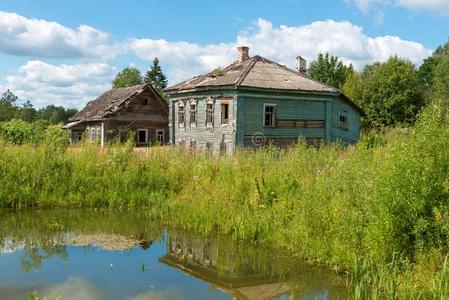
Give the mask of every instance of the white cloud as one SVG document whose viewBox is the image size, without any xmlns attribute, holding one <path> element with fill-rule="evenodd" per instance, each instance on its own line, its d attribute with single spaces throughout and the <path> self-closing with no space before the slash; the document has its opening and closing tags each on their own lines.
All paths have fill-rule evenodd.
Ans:
<svg viewBox="0 0 449 300">
<path fill-rule="evenodd" d="M 36 19 L 29 19 L 18 14 L 0 11 L 0 52 L 20 56 L 28 56 L 46 58 L 97 58 L 106 59 L 112 57 L 119 51 L 118 47 L 110 43 L 108 34 L 92 27 L 85 25 L 81 25 L 76 29 L 71 29 L 54 22 Z"/>
<path fill-rule="evenodd" d="M 449 16 L 449 1 L 447 0 L 396 0 L 397 4 L 408 8 L 416 10 L 423 9 L 436 12 L 439 13 Z"/>
<path fill-rule="evenodd" d="M 443 15 L 449 16 L 449 0 L 344 0 L 345 2 L 355 6 L 361 11 L 366 14 L 370 14 L 374 13 L 374 17 L 376 18 L 380 15 L 383 17 L 384 12 L 387 7 L 393 5 L 402 7 L 413 10 L 425 10 L 434 12 Z"/>
<path fill-rule="evenodd" d="M 396 36 L 387 36 L 371 37 L 363 32 L 363 28 L 346 21 L 339 22 L 331 20 L 319 21 L 299 26 L 275 26 L 267 20 L 259 19 L 252 26 L 236 36 L 235 42 L 203 45 L 181 41 L 158 40 L 149 38 L 127 40 L 111 45 L 107 34 L 87 26 L 80 26 L 77 30 L 69 29 L 58 24 L 42 20 L 28 19 L 15 14 L 0 13 L 0 52 L 51 57 L 98 57 L 97 62 L 83 63 L 75 61 L 70 64 L 53 64 L 40 60 L 29 60 L 13 74 L 6 76 L 0 84 L 0 92 L 9 88 L 23 100 L 29 100 L 37 107 L 53 104 L 80 108 L 89 100 L 93 99 L 110 88 L 110 82 L 118 71 L 106 61 L 100 60 L 111 58 L 120 48 L 121 54 L 134 54 L 145 61 L 151 61 L 155 56 L 159 57 L 164 71 L 168 75 L 169 83 L 174 84 L 178 82 L 228 64 L 237 59 L 237 45 L 249 45 L 251 55 L 258 54 L 294 68 L 294 59 L 298 54 L 310 61 L 316 58 L 317 54 L 327 52 L 340 57 L 347 63 L 351 63 L 358 69 L 369 63 L 376 61 L 385 61 L 391 55 L 407 58 L 418 65 L 433 52 L 419 43 L 402 39 Z M 361 5 L 368 5 L 369 0 L 356 0 Z M 379 3 L 388 0 L 375 0 Z"/>
<path fill-rule="evenodd" d="M 62 64 L 60 65 L 54 65 L 36 60 L 32 60 L 21 66 L 16 74 L 6 76 L 4 83 L 0 85 L 0 90 L 10 89 L 20 98 L 24 100 L 29 98 L 35 106 L 40 107 L 50 104 L 81 108 L 86 102 L 95 98 L 106 90 L 110 88 L 110 82 L 117 70 L 106 63 L 75 64 L 71 65 Z"/>
<path fill-rule="evenodd" d="M 251 55 L 258 54 L 294 68 L 294 58 L 299 54 L 309 60 L 315 59 L 319 52 L 328 52 L 338 56 L 348 63 L 353 63 L 357 69 L 361 69 L 365 64 L 377 61 L 384 61 L 394 54 L 409 59 L 417 65 L 433 51 L 425 48 L 421 43 L 403 40 L 396 36 L 369 37 L 364 33 L 362 28 L 347 21 L 339 22 L 331 20 L 319 21 L 304 26 L 284 26 L 274 27 L 272 23 L 263 19 L 259 19 L 254 29 L 239 34 L 235 43 L 219 44 L 213 44 L 202 46 L 193 43 L 146 39 L 134 39 L 129 41 L 128 50 L 133 52 L 144 60 L 152 60 L 156 55 L 160 58 L 163 66 L 168 66 L 167 70 L 171 83 L 175 83 L 183 79 L 206 72 L 210 71 L 219 66 L 225 65 L 237 59 L 236 45 L 243 45 L 250 46 Z"/>
</svg>

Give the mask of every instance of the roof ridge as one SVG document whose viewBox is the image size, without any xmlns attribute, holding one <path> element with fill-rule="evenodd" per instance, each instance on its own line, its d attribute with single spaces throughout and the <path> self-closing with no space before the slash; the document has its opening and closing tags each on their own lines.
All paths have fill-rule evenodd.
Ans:
<svg viewBox="0 0 449 300">
<path fill-rule="evenodd" d="M 261 56 L 257 55 L 256 55 L 251 58 L 250 59 L 254 60 L 247 66 L 247 70 L 241 75 L 235 83 L 235 86 L 240 86 L 240 85 L 244 80 L 249 73 L 257 62 L 260 60 Z"/>
</svg>

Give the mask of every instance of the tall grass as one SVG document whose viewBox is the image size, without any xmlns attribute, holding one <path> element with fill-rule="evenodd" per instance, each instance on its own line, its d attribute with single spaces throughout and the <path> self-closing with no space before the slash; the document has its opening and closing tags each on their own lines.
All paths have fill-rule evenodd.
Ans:
<svg viewBox="0 0 449 300">
<path fill-rule="evenodd" d="M 167 223 L 203 233 L 217 232 L 230 234 L 239 239 L 270 241 L 277 243 L 306 258 L 351 273 L 355 298 L 443 298 L 448 296 L 447 253 L 449 230 L 449 121 L 447 114 L 439 107 L 432 107 L 423 113 L 414 128 L 389 130 L 381 133 L 366 135 L 358 145 L 345 148 L 336 145 L 326 146 L 319 149 L 307 148 L 303 142 L 285 151 L 271 148 L 255 152 L 239 152 L 234 157 L 211 159 L 203 154 L 192 155 L 168 148 L 155 148 L 143 153 L 134 153 L 128 148 L 112 146 L 100 154 L 97 147 L 87 145 L 56 151 L 54 147 L 25 145 L 18 147 L 3 143 L 0 147 L 0 207 L 11 208 L 42 207 L 145 207 Z"/>
</svg>

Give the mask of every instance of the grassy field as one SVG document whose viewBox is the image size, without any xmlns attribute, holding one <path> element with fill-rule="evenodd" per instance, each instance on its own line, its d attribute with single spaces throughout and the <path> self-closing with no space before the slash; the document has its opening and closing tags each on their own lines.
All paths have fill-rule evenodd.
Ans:
<svg viewBox="0 0 449 300">
<path fill-rule="evenodd" d="M 67 149 L 50 144 L 12 146 L 3 141 L 0 145 L 0 207 L 19 209 L 37 207 L 144 207 L 164 222 L 200 233 L 217 232 L 232 235 L 238 239 L 274 242 L 305 258 L 350 274 L 348 282 L 353 288 L 355 299 L 373 298 L 409 299 L 424 298 L 447 299 L 449 295 L 447 255 L 449 228 L 449 118 L 441 108 L 433 107 L 424 112 L 414 128 L 386 130 L 380 133 L 366 134 L 358 145 L 345 148 L 337 145 L 326 146 L 319 149 L 307 148 L 303 143 L 284 151 L 273 148 L 255 152 L 240 152 L 234 157 L 212 159 L 204 155 L 192 155 L 169 148 L 156 148 L 143 153 L 134 153 L 130 147 L 111 146 L 103 153 L 99 153 L 97 147 L 87 145 Z"/>
</svg>

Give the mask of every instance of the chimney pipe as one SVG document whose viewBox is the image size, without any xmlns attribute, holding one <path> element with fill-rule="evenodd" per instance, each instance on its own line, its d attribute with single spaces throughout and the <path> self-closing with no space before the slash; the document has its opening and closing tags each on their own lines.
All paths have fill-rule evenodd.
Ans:
<svg viewBox="0 0 449 300">
<path fill-rule="evenodd" d="M 303 57 L 299 56 L 297 56 L 296 59 L 296 68 L 299 73 L 306 74 L 307 72 L 307 62 Z"/>
<path fill-rule="evenodd" d="M 249 60 L 249 47 L 245 46 L 239 46 L 241 47 L 237 47 L 237 49 L 239 52 L 239 57 L 238 62 L 240 63 L 246 61 L 248 58 Z"/>
</svg>

